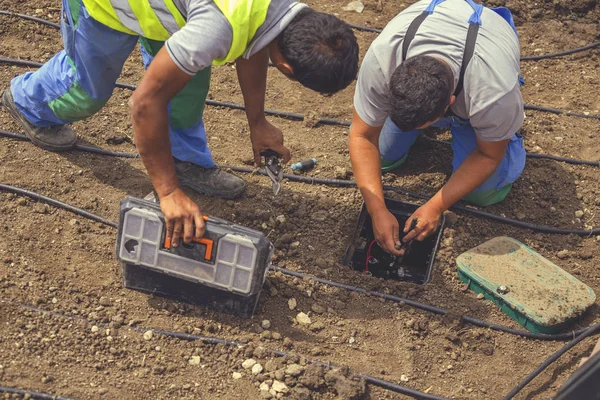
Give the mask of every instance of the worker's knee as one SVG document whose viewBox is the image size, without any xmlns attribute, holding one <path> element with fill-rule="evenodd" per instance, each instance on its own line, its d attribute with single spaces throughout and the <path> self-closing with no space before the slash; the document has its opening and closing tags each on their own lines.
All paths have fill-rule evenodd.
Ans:
<svg viewBox="0 0 600 400">
<path fill-rule="evenodd" d="M 66 93 L 48 103 L 49 106 L 57 117 L 63 120 L 72 122 L 88 118 L 96 113 L 107 103 L 108 99 L 94 99 L 76 80 Z"/>
<path fill-rule="evenodd" d="M 512 184 L 508 184 L 500 189 L 495 189 L 480 191 L 473 192 L 463 198 L 463 200 L 469 203 L 477 206 L 484 207 L 499 203 L 504 200 L 512 188 Z"/>
</svg>

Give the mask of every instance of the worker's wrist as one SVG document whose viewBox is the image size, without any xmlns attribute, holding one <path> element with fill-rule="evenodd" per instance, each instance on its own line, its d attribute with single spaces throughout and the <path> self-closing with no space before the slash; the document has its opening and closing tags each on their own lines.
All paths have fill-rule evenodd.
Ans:
<svg viewBox="0 0 600 400">
<path fill-rule="evenodd" d="M 247 117 L 248 123 L 251 129 L 251 130 L 261 126 L 265 123 L 267 122 L 264 112 L 262 110 L 255 112 L 251 113 L 247 113 Z"/>
<path fill-rule="evenodd" d="M 181 189 L 179 185 L 179 183 L 175 178 L 175 182 L 171 182 L 164 184 L 159 185 L 155 185 L 155 189 L 159 199 L 161 199 L 168 196 Z"/>
</svg>

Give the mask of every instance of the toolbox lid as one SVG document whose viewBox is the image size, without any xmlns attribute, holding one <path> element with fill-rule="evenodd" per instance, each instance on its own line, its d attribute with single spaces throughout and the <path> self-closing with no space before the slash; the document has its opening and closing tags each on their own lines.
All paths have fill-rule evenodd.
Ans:
<svg viewBox="0 0 600 400">
<path fill-rule="evenodd" d="M 596 296 L 592 289 L 556 265 L 517 240 L 505 236 L 494 238 L 460 255 L 457 259 L 459 275 L 474 291 L 481 293 L 501 307 L 503 311 L 532 331 L 545 331 L 547 327 L 559 326 L 580 315 L 595 302 Z M 519 315 L 525 318 L 529 323 L 520 320 Z"/>
</svg>

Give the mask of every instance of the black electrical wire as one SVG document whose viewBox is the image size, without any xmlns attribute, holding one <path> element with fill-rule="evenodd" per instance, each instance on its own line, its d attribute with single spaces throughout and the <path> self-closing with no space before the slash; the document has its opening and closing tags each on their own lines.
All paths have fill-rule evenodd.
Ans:
<svg viewBox="0 0 600 400">
<path fill-rule="evenodd" d="M 587 329 L 576 338 L 560 349 L 553 354 L 523 380 L 508 394 L 504 398 L 504 400 L 511 400 L 530 382 L 549 366 L 555 362 L 560 357 L 579 343 L 589 337 L 600 332 L 600 324 L 593 325 Z"/>
<path fill-rule="evenodd" d="M 589 50 L 600 46 L 600 42 L 596 42 L 591 44 L 578 48 L 568 50 L 560 52 L 535 56 L 522 56 L 520 61 L 535 61 L 550 58 L 560 57 L 572 54 Z"/>
<path fill-rule="evenodd" d="M 28 395 L 30 399 L 41 400 L 73 400 L 75 399 L 58 396 L 53 395 L 45 393 L 37 392 L 9 387 L 4 386 L 0 386 L 0 393 L 16 394 L 17 395 L 24 396 Z"/>
<path fill-rule="evenodd" d="M 579 48 L 571 49 L 559 52 L 548 54 L 533 56 L 521 56 L 521 61 L 535 61 L 544 59 L 560 57 L 586 51 L 600 46 L 600 42 L 596 42 Z M 60 25 L 56 23 L 36 17 L 4 10 L 0 10 L 0 15 L 16 17 L 32 21 L 58 29 L 60 29 Z M 351 28 L 360 31 L 376 33 L 381 33 L 382 29 L 347 23 Z"/>
<path fill-rule="evenodd" d="M 434 314 L 445 315 L 448 311 L 435 306 L 400 297 L 372 291 L 362 288 L 311 276 L 303 273 L 289 270 L 282 268 L 271 266 L 274 271 L 278 271 L 290 276 L 311 279 L 323 284 L 347 290 L 383 298 L 387 300 L 400 303 L 404 303 L 412 307 L 420 309 Z M 44 196 L 34 192 L 8 185 L 0 184 L 0 189 L 21 195 L 27 196 L 37 200 L 43 201 L 56 207 L 72 212 L 77 215 L 97 221 L 112 227 L 117 228 L 119 224 L 99 216 L 57 200 Z M 558 334 L 540 334 L 517 330 L 467 316 L 462 316 L 462 320 L 473 325 L 524 337 L 540 340 L 569 340 L 585 331 L 586 328 L 568 333 Z"/>
<path fill-rule="evenodd" d="M 141 327 L 128 327 L 135 331 L 142 332 L 151 331 L 156 334 L 187 341 L 201 341 L 208 344 L 221 344 L 233 347 L 243 347 L 242 343 L 222 338 L 197 335 L 158 329 L 152 329 Z M 364 379 L 367 383 L 398 393 L 412 397 L 416 399 L 431 400 L 452 400 L 448 398 L 433 395 L 387 381 L 379 379 L 369 375 L 358 373 L 356 375 Z M 2 301 L 21 308 L 44 314 L 49 314 L 57 317 L 69 319 L 73 321 L 102 326 L 108 326 L 107 324 L 90 320 L 83 318 L 58 312 L 41 309 L 30 305 L 25 305 L 6 300 Z M 307 362 L 329 368 L 336 368 L 335 364 L 320 362 L 322 361 L 306 358 Z M 267 350 L 271 353 L 281 357 L 287 357 L 291 354 L 277 350 Z"/>
</svg>

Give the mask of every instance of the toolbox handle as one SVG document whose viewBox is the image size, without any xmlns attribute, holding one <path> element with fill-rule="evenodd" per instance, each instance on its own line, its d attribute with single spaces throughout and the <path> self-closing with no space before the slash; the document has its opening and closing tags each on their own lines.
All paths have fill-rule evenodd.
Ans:
<svg viewBox="0 0 600 400">
<path fill-rule="evenodd" d="M 193 238 L 192 241 L 196 243 L 203 244 L 206 246 L 205 254 L 204 257 L 206 261 L 210 261 L 212 256 L 212 252 L 214 244 L 214 241 L 210 239 L 204 238 Z M 171 247 L 171 242 L 169 238 L 165 236 L 164 248 L 166 249 L 170 249 Z M 209 221 L 209 217 L 208 216 L 204 216 L 202 217 L 204 221 Z"/>
</svg>

